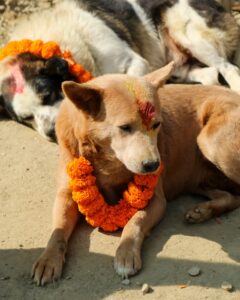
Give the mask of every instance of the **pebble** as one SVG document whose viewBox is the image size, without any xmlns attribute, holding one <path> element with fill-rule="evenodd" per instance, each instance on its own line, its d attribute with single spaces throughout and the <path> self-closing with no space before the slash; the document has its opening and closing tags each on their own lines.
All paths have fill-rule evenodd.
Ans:
<svg viewBox="0 0 240 300">
<path fill-rule="evenodd" d="M 151 291 L 151 287 L 147 284 L 145 282 L 142 286 L 142 289 L 141 290 L 143 295 L 144 295 L 150 292 Z"/>
<path fill-rule="evenodd" d="M 230 292 L 234 289 L 233 288 L 232 284 L 226 281 L 221 284 L 221 288 L 229 292 Z"/>
<path fill-rule="evenodd" d="M 3 276 L 5 277 L 1 277 L 0 280 L 9 280 L 10 278 L 10 276 Z"/>
<path fill-rule="evenodd" d="M 131 284 L 130 283 L 130 280 L 128 279 L 124 279 L 123 281 L 122 279 L 122 284 L 127 285 Z"/>
<path fill-rule="evenodd" d="M 195 266 L 193 267 L 192 268 L 188 270 L 188 273 L 189 275 L 194 277 L 200 275 L 201 271 L 199 267 Z"/>
</svg>

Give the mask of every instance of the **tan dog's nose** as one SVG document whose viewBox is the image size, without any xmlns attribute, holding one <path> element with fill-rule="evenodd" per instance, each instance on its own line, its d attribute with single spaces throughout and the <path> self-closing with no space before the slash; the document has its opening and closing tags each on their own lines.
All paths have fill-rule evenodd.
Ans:
<svg viewBox="0 0 240 300">
<path fill-rule="evenodd" d="M 158 159 L 157 161 L 152 161 L 146 160 L 142 162 L 142 167 L 143 173 L 148 173 L 156 171 L 159 167 L 160 164 Z"/>
</svg>

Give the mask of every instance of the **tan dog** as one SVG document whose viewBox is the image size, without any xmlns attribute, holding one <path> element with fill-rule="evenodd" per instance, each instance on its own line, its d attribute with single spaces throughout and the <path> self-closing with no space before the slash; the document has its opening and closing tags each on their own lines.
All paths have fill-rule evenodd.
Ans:
<svg viewBox="0 0 240 300">
<path fill-rule="evenodd" d="M 68 240 L 76 224 L 79 213 L 76 205 L 71 198 L 66 171 L 67 163 L 81 154 L 88 158 L 94 166 L 98 185 L 108 200 L 119 199 L 118 192 L 122 190 L 131 179 L 134 173 L 147 173 L 156 171 L 162 161 L 166 167 L 150 204 L 146 209 L 138 211 L 124 228 L 115 259 L 115 268 L 118 274 L 124 277 L 134 274 L 141 269 L 141 247 L 144 239 L 150 231 L 163 217 L 166 206 L 166 200 L 187 192 L 195 192 L 208 196 L 209 200 L 188 211 L 185 216 L 186 221 L 196 223 L 206 220 L 227 210 L 231 210 L 240 206 L 240 176 L 240 161 L 237 154 L 240 147 L 240 96 L 229 90 L 221 87 L 170 85 L 163 85 L 173 68 L 171 64 L 144 77 L 136 78 L 125 75 L 107 75 L 97 78 L 86 84 L 78 84 L 71 82 L 64 83 L 63 87 L 66 97 L 61 107 L 57 125 L 57 134 L 60 147 L 60 181 L 53 213 L 53 231 L 47 247 L 33 267 L 33 278 L 39 285 L 58 279 L 61 275 Z"/>
</svg>

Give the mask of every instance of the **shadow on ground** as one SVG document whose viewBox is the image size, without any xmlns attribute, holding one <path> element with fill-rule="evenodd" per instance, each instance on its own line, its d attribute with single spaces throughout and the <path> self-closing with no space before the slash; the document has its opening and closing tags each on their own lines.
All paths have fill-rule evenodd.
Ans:
<svg viewBox="0 0 240 300">
<path fill-rule="evenodd" d="M 31 283 L 29 273 L 32 263 L 43 249 L 8 249 L 0 250 L 0 299 L 13 299 L 13 293 L 15 299 L 101 299 L 122 290 L 139 290 L 139 283 L 147 282 L 154 287 L 163 286 L 176 286 L 184 284 L 209 288 L 218 288 L 224 280 L 230 280 L 236 290 L 240 289 L 239 275 L 240 245 L 240 228 L 239 219 L 240 211 L 236 211 L 221 218 L 221 222 L 213 220 L 207 223 L 198 225 L 186 225 L 182 223 L 182 215 L 186 208 L 193 206 L 194 200 L 189 198 L 184 198 L 169 204 L 167 215 L 164 221 L 157 226 L 150 237 L 146 240 L 143 251 L 143 269 L 140 274 L 133 278 L 129 287 L 121 287 L 121 280 L 114 272 L 112 265 L 114 251 L 118 244 L 120 233 L 108 235 L 91 229 L 87 224 L 81 222 L 75 232 L 71 240 L 67 258 L 67 263 L 64 270 L 63 279 L 59 282 L 43 288 L 37 287 Z M 193 265 L 198 265 L 203 273 L 195 278 L 190 278 L 187 272 Z M 223 261 L 219 260 L 223 257 Z"/>
</svg>

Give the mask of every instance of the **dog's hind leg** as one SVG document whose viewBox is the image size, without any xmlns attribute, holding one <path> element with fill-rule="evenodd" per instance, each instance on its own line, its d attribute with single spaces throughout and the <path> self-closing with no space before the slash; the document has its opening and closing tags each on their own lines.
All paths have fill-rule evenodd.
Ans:
<svg viewBox="0 0 240 300">
<path fill-rule="evenodd" d="M 196 83 L 200 83 L 204 85 L 219 85 L 218 74 L 219 74 L 218 70 L 214 67 L 204 67 L 202 68 L 196 65 L 191 66 L 187 65 L 183 65 L 175 69 L 171 78 L 172 81 L 176 83 L 180 83 L 184 82 L 191 83 L 195 82 Z"/>
<path fill-rule="evenodd" d="M 116 252 L 114 263 L 115 271 L 121 276 L 126 278 L 138 272 L 141 268 L 141 247 L 145 237 L 149 234 L 152 227 L 156 225 L 160 221 L 164 214 L 166 207 L 166 200 L 163 191 L 162 186 L 153 198 L 147 208 L 143 210 L 139 210 L 129 221 L 125 227 L 122 233 L 120 244 Z"/>
<path fill-rule="evenodd" d="M 200 193 L 206 196 L 212 200 L 200 204 L 185 213 L 185 220 L 190 223 L 199 223 L 209 219 L 214 216 L 220 215 L 226 211 L 229 211 L 240 207 L 240 196 L 239 192 L 240 188 L 240 161 L 238 153 L 239 149 L 240 121 L 239 123 L 239 96 L 229 91 L 222 89 L 221 99 L 217 100 L 212 100 L 206 101 L 199 112 L 199 118 L 200 122 L 203 127 L 197 139 L 198 145 L 204 157 L 216 167 L 213 174 L 211 172 L 209 175 L 207 170 L 204 181 L 206 183 L 210 180 L 212 186 L 216 190 L 200 190 Z M 215 178 L 218 172 L 222 173 L 223 178 L 222 182 Z M 226 191 L 218 190 L 220 189 L 228 189 L 232 190 L 232 185 L 234 190 L 234 195 Z"/>
<path fill-rule="evenodd" d="M 219 85 L 218 76 L 218 72 L 216 68 L 214 67 L 208 67 L 202 68 L 198 67 L 195 67 L 191 68 L 187 75 L 187 81 L 192 82 L 198 82 L 203 84 L 204 85 Z"/>
<path fill-rule="evenodd" d="M 208 41 L 199 36 L 197 42 L 193 43 L 190 47 L 191 54 L 198 60 L 208 66 L 211 67 L 215 68 L 220 73 L 221 73 L 229 85 L 231 89 L 239 93 L 240 93 L 240 73 L 239 68 L 228 62 L 226 58 L 220 54 L 216 48 Z"/>
<path fill-rule="evenodd" d="M 184 218 L 186 222 L 191 223 L 200 223 L 205 221 L 213 217 L 218 216 L 225 212 L 233 210 L 239 207 L 240 207 L 240 196 L 233 195 L 228 192 L 220 190 L 207 190 L 205 191 L 201 191 L 200 193 L 205 196 L 206 196 L 212 200 L 200 203 L 191 209 L 188 210 L 185 214 Z"/>
<path fill-rule="evenodd" d="M 124 73 L 125 73 L 131 76 L 142 76 L 150 72 L 151 71 L 149 63 L 142 57 L 137 54 L 134 53 L 131 59 L 130 63 L 127 63 L 126 66 L 127 67 Z"/>
<path fill-rule="evenodd" d="M 222 173 L 230 180 L 240 186 L 240 159 L 239 155 L 240 143 L 240 123 L 239 119 L 240 107 L 240 96 L 225 89 L 220 89 L 214 96 L 203 104 L 198 113 L 199 120 L 202 127 L 201 131 L 197 138 L 197 143 L 204 157 L 209 161 Z M 220 97 L 218 97 L 218 93 L 222 93 Z"/>
<path fill-rule="evenodd" d="M 168 34 L 172 40 L 182 52 L 187 53 L 189 57 L 197 59 L 200 62 L 209 67 L 215 67 L 222 75 L 230 86 L 232 90 L 240 92 L 240 74 L 239 69 L 228 61 L 234 53 L 237 47 L 239 36 L 239 28 L 234 18 L 228 13 L 226 13 L 222 7 L 213 3 L 213 6 L 209 5 L 207 1 L 191 1 L 181 0 L 164 12 L 163 16 L 164 24 Z"/>
</svg>

